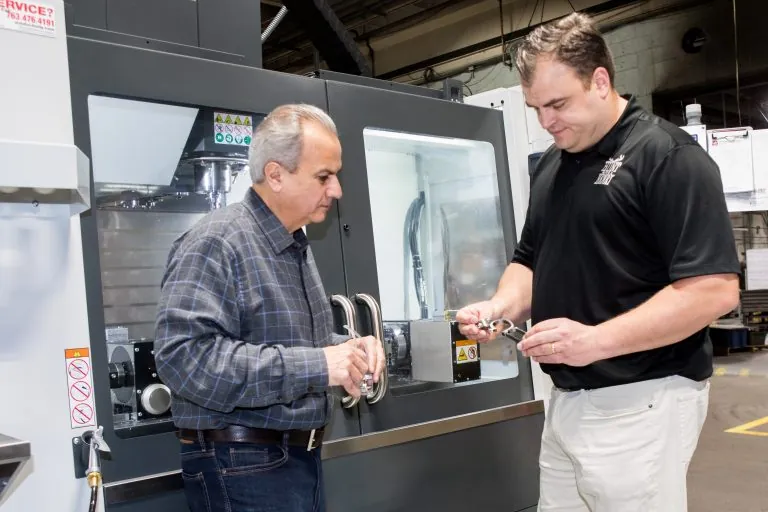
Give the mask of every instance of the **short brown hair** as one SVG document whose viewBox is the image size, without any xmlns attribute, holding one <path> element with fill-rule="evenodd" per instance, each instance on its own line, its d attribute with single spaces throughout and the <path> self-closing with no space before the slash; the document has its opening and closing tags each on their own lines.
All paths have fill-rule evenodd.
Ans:
<svg viewBox="0 0 768 512">
<path fill-rule="evenodd" d="M 562 63 L 572 67 L 585 84 L 590 84 L 594 70 L 603 66 L 608 72 L 612 86 L 614 82 L 615 69 L 612 56 L 605 40 L 589 16 L 579 13 L 573 13 L 558 20 L 536 28 L 518 45 L 515 63 L 523 84 L 530 85 L 535 69 L 537 58 L 542 55 L 550 56 Z"/>
</svg>

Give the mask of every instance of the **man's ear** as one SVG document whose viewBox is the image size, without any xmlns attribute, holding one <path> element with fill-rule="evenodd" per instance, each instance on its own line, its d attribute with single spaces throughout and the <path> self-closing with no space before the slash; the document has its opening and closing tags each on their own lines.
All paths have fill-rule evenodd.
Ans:
<svg viewBox="0 0 768 512">
<path fill-rule="evenodd" d="M 592 80 L 593 85 L 601 98 L 604 99 L 610 94 L 611 90 L 611 83 L 609 74 L 605 67 L 597 67 L 593 73 Z"/>
<path fill-rule="evenodd" d="M 282 166 L 276 162 L 270 161 L 265 166 L 264 171 L 265 181 L 274 192 L 279 192 L 283 186 L 283 181 Z"/>
</svg>

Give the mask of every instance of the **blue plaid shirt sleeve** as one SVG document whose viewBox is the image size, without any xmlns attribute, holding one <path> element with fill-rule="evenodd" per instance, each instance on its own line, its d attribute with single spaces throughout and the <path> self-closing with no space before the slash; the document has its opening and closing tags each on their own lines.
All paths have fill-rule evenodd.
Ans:
<svg viewBox="0 0 768 512">
<path fill-rule="evenodd" d="M 343 335 L 335 333 L 332 333 L 331 344 L 332 345 L 338 345 L 350 340 L 351 336 L 347 335 Z"/>
<path fill-rule="evenodd" d="M 290 402 L 312 391 L 321 392 L 328 388 L 328 370 L 323 348 L 307 347 L 288 347 L 277 344 L 255 344 L 239 340 L 242 306 L 236 253 L 226 241 L 216 237 L 201 237 L 189 242 L 184 248 L 173 252 L 163 279 L 155 345 L 157 368 L 160 378 L 177 394 L 189 401 L 207 409 L 228 413 L 237 408 L 255 408 Z"/>
</svg>

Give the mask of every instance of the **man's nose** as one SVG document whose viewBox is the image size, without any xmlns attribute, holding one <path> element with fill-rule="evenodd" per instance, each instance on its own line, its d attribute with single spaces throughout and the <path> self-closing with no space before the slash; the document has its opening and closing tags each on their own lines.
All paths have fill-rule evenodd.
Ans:
<svg viewBox="0 0 768 512">
<path fill-rule="evenodd" d="M 343 196 L 342 188 L 338 179 L 334 177 L 333 182 L 329 186 L 327 192 L 328 197 L 335 199 L 339 199 Z"/>
<path fill-rule="evenodd" d="M 546 130 L 551 129 L 554 125 L 556 121 L 556 117 L 552 111 L 548 109 L 541 109 L 539 113 L 539 120 L 542 127 Z"/>
</svg>

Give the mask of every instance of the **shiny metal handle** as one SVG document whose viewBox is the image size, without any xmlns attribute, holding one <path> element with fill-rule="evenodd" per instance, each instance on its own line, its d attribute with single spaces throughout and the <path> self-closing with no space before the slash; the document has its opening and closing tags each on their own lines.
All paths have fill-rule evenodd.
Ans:
<svg viewBox="0 0 768 512">
<path fill-rule="evenodd" d="M 330 300 L 332 305 L 340 307 L 343 312 L 346 324 L 354 330 L 357 330 L 357 317 L 355 307 L 351 300 L 345 296 L 336 294 L 338 295 L 332 295 Z M 353 397 L 348 394 L 341 399 L 342 407 L 349 409 L 353 407 L 359 402 L 360 398 L 358 397 Z"/>
<path fill-rule="evenodd" d="M 383 343 L 383 324 L 380 306 L 373 296 L 361 293 L 354 296 L 355 300 L 359 303 L 365 305 L 369 313 L 373 331 L 372 335 L 381 343 Z M 383 399 L 387 392 L 388 388 L 388 373 L 386 363 L 378 382 L 374 384 L 372 393 L 368 394 L 366 398 L 369 404 L 374 404 Z"/>
</svg>

